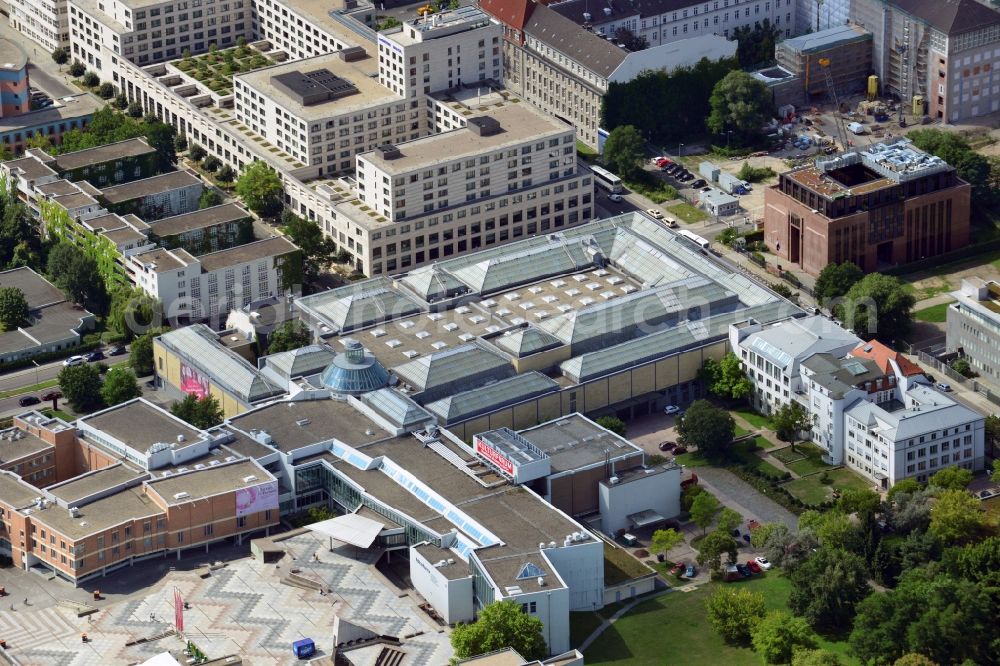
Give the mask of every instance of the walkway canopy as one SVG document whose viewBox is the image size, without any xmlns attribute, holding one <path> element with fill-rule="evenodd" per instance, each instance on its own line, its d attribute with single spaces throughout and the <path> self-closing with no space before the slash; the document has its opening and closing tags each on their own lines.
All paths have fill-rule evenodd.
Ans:
<svg viewBox="0 0 1000 666">
<path fill-rule="evenodd" d="M 347 514 L 305 526 L 310 530 L 337 540 L 346 543 L 362 548 L 367 548 L 372 545 L 384 527 L 383 523 L 355 514 Z"/>
</svg>

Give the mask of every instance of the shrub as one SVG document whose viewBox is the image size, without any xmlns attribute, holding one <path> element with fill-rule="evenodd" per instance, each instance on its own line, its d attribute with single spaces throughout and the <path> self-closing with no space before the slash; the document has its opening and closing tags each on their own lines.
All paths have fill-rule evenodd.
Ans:
<svg viewBox="0 0 1000 666">
<path fill-rule="evenodd" d="M 202 166 L 206 171 L 213 172 L 217 171 L 222 164 L 220 160 L 213 155 L 207 155 L 202 162 Z"/>
<path fill-rule="evenodd" d="M 196 143 L 191 143 L 188 153 L 190 158 L 193 160 L 199 161 L 203 159 L 208 154 L 203 147 Z"/>
<path fill-rule="evenodd" d="M 76 60 L 70 65 L 69 70 L 70 74 L 74 77 L 78 77 L 83 76 L 86 71 L 86 68 L 84 64 L 78 60 Z"/>
<path fill-rule="evenodd" d="M 103 99 L 110 99 L 115 96 L 115 89 L 113 84 L 109 82 L 105 82 L 100 85 L 98 91 L 98 95 Z"/>
<path fill-rule="evenodd" d="M 767 167 L 753 167 L 748 162 L 744 162 L 740 170 L 736 175 L 739 179 L 752 183 L 756 183 L 767 179 L 772 178 L 776 175 L 774 171 Z"/>
<path fill-rule="evenodd" d="M 820 483 L 825 485 L 829 485 L 833 483 L 833 479 L 830 476 L 827 471 L 823 471 L 819 479 Z"/>
<path fill-rule="evenodd" d="M 89 71 L 84 74 L 82 81 L 85 86 L 91 88 L 99 85 L 100 81 L 99 75 L 95 72 Z"/>
</svg>

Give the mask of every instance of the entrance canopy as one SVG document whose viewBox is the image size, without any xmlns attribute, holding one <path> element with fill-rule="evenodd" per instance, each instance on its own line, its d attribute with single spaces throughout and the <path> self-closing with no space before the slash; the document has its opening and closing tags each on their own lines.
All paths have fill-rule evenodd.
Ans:
<svg viewBox="0 0 1000 666">
<path fill-rule="evenodd" d="M 664 521 L 665 518 L 652 509 L 648 509 L 627 516 L 628 519 L 635 528 L 640 528 L 657 524 Z"/>
<path fill-rule="evenodd" d="M 362 548 L 370 547 L 384 527 L 383 523 L 355 514 L 347 514 L 305 526 L 310 530 L 343 542 Z"/>
</svg>

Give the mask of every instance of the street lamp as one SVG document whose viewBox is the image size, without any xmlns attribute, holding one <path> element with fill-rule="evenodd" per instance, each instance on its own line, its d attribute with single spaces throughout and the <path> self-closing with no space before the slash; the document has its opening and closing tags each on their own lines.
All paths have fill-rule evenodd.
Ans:
<svg viewBox="0 0 1000 666">
<path fill-rule="evenodd" d="M 679 143 L 678 148 L 678 154 L 677 152 L 678 158 L 681 157 L 682 153 L 682 149 L 685 144 L 681 143 Z"/>
<path fill-rule="evenodd" d="M 732 131 L 733 130 L 727 130 L 727 149 L 731 148 L 730 147 L 730 142 Z"/>
<path fill-rule="evenodd" d="M 36 360 L 32 359 L 32 362 L 35 367 L 35 371 L 36 381 L 35 380 L 36 387 L 39 382 L 38 379 L 38 374 L 40 366 Z"/>
</svg>

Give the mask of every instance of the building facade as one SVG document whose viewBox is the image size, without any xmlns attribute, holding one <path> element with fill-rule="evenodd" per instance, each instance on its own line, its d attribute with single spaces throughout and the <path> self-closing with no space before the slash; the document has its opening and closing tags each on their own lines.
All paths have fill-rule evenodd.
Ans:
<svg viewBox="0 0 1000 666">
<path fill-rule="evenodd" d="M 10 7 L 9 20 L 11 27 L 35 42 L 49 52 L 61 47 L 69 47 L 68 0 L 46 0 L 38 2 L 31 2 L 27 0 L 9 0 Z"/>
<path fill-rule="evenodd" d="M 827 264 L 851 261 L 867 272 L 890 266 L 897 266 L 963 248 L 969 241 L 970 186 L 956 176 L 955 170 L 940 159 L 921 152 L 903 138 L 891 142 L 876 144 L 781 174 L 778 184 L 765 189 L 764 233 L 766 242 L 778 256 L 816 276 Z"/>
<path fill-rule="evenodd" d="M 951 294 L 955 301 L 947 309 L 946 343 L 948 350 L 956 352 L 969 362 L 974 371 L 980 376 L 977 381 L 981 380 L 995 387 L 1000 387 L 1000 284 L 978 278 L 964 278 L 960 289 Z"/>
<path fill-rule="evenodd" d="M 21 46 L 10 40 L 0 38 L 0 51 L 4 62 L 0 62 L 0 120 L 22 115 L 30 112 L 29 81 L 27 66 L 27 55 Z"/>
<path fill-rule="evenodd" d="M 9 150 L 16 156 L 24 152 L 30 139 L 35 136 L 44 137 L 54 145 L 60 144 L 63 133 L 76 129 L 82 129 L 88 126 L 93 113 L 101 107 L 96 97 L 87 93 L 62 98 L 49 107 L 13 116 L 0 115 L 0 143 L 2 147 Z"/>
</svg>

